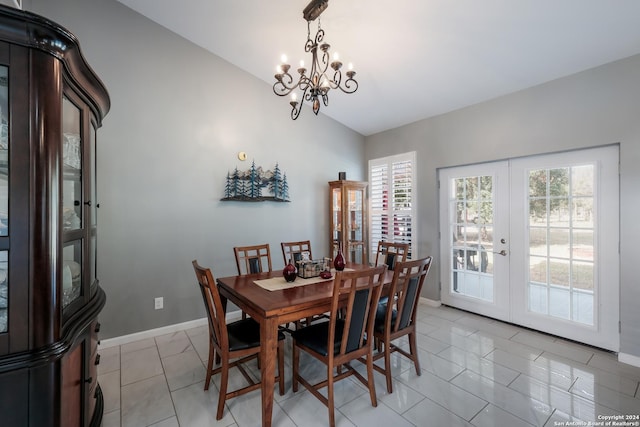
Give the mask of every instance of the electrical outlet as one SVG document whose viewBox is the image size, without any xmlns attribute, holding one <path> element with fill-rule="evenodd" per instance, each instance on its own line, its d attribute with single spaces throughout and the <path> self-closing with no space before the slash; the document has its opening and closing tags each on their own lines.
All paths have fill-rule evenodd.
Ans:
<svg viewBox="0 0 640 427">
<path fill-rule="evenodd" d="M 155 300 L 155 308 L 156 310 L 161 309 L 163 309 L 163 297 L 156 297 Z"/>
</svg>

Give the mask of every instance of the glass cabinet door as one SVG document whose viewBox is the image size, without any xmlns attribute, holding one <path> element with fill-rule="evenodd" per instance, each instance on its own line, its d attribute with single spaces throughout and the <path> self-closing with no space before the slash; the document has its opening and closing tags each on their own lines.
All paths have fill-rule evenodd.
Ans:
<svg viewBox="0 0 640 427">
<path fill-rule="evenodd" d="M 332 197 L 331 195 L 332 205 L 331 213 L 332 217 L 331 219 L 332 233 L 332 259 L 337 253 L 339 245 L 342 240 L 342 205 L 341 192 L 340 188 L 332 188 Z"/>
<path fill-rule="evenodd" d="M 63 284 L 63 307 L 65 307 L 82 295 L 82 240 L 76 240 L 64 245 L 63 250 L 62 278 Z"/>
<path fill-rule="evenodd" d="M 0 333 L 8 332 L 8 270 L 8 240 L 9 210 L 9 149 L 8 92 L 8 67 L 4 66 L 0 66 Z"/>
<path fill-rule="evenodd" d="M 63 161 L 62 204 L 63 250 L 62 274 L 63 308 L 67 306 L 82 295 L 82 253 L 84 218 L 83 213 L 83 163 L 82 158 L 83 148 L 81 136 L 81 111 L 66 95 L 63 99 L 63 130 L 62 153 Z"/>
<path fill-rule="evenodd" d="M 97 257 L 96 253 L 97 243 L 97 209 L 98 205 L 97 200 L 96 163 L 96 133 L 97 131 L 94 125 L 92 124 L 90 132 L 90 160 L 89 165 L 91 177 L 90 192 L 90 197 L 88 201 L 90 209 L 90 228 L 89 251 L 89 267 L 90 271 L 89 277 L 92 297 L 97 289 Z"/>
<path fill-rule="evenodd" d="M 348 203 L 347 228 L 349 234 L 348 239 L 348 250 L 350 254 L 349 258 L 352 262 L 363 263 L 363 213 L 364 191 L 363 189 L 348 189 L 347 191 L 348 195 L 347 202 Z"/>
<path fill-rule="evenodd" d="M 82 143 L 80 133 L 80 122 L 81 110 L 64 96 L 63 101 L 63 196 L 63 230 L 65 231 L 81 229 L 82 225 Z"/>
</svg>

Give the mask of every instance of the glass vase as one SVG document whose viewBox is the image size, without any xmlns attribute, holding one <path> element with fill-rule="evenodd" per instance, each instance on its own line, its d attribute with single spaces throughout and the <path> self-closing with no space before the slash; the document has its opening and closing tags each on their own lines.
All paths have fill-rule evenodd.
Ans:
<svg viewBox="0 0 640 427">
<path fill-rule="evenodd" d="M 336 271 L 343 271 L 345 267 L 346 262 L 344 256 L 342 252 L 342 245 L 340 244 L 338 248 L 338 251 L 336 256 L 333 262 L 334 267 Z"/>
<path fill-rule="evenodd" d="M 283 270 L 283 276 L 286 282 L 294 282 L 297 276 L 297 269 L 293 263 L 291 259 L 290 259 L 288 263 Z"/>
</svg>

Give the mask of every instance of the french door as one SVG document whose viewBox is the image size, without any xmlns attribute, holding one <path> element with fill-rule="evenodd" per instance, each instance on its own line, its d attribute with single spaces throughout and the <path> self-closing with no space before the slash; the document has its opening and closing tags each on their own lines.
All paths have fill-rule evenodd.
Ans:
<svg viewBox="0 0 640 427">
<path fill-rule="evenodd" d="M 619 294 L 618 145 L 531 157 L 440 170 L 441 298 L 445 304 L 615 351 L 619 350 Z"/>
</svg>

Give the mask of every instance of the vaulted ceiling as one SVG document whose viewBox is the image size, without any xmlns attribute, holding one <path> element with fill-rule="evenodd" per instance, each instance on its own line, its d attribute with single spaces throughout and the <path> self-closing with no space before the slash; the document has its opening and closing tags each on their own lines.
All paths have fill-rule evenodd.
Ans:
<svg viewBox="0 0 640 427">
<path fill-rule="evenodd" d="M 364 135 L 368 135 L 454 110 L 640 53 L 640 0 L 329 0 L 329 6 L 320 17 L 326 40 L 345 63 L 353 63 L 360 89 L 353 95 L 331 91 L 329 95 L 329 107 L 321 107 L 321 112 Z M 308 26 L 301 14 L 309 0 L 118 0 L 122 3 L 271 85 L 282 54 L 286 54 L 294 69 L 302 58 L 309 65 L 311 56 L 304 52 Z M 282 98 L 282 117 L 289 117 L 289 98 Z M 308 107 L 301 114 L 313 114 Z"/>
</svg>

